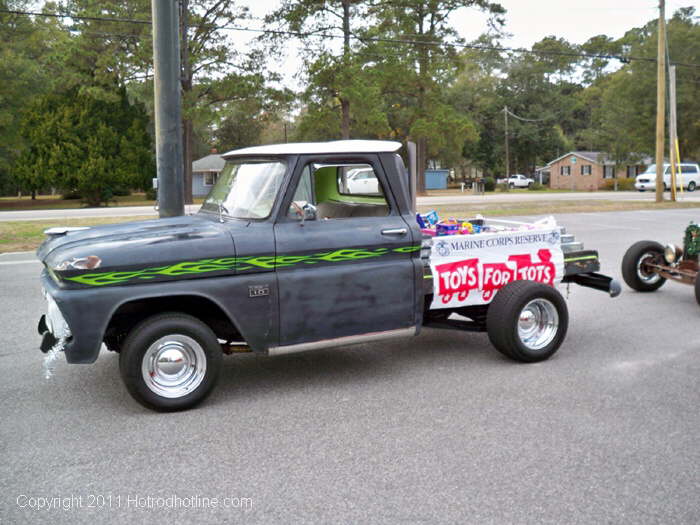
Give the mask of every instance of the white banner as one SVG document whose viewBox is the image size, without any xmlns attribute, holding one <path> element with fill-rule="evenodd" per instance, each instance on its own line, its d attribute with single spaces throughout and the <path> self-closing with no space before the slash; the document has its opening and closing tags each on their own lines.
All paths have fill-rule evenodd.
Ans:
<svg viewBox="0 0 700 525">
<path fill-rule="evenodd" d="M 527 230 L 437 237 L 432 240 L 431 267 L 433 278 L 434 293 L 431 309 L 449 308 L 490 303 L 498 289 L 515 280 L 531 280 L 554 286 L 561 281 L 564 271 L 564 258 L 560 243 L 560 230 L 557 226 Z"/>
</svg>

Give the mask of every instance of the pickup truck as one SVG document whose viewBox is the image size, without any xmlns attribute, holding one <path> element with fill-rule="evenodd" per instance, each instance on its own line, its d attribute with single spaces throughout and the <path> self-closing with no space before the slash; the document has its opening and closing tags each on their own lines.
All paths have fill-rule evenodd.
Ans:
<svg viewBox="0 0 700 525">
<path fill-rule="evenodd" d="M 506 178 L 498 179 L 497 182 L 499 184 L 505 184 L 507 183 L 510 188 L 527 188 L 531 186 L 535 181 L 533 179 L 521 174 L 517 174 Z"/>
<path fill-rule="evenodd" d="M 415 210 L 415 151 L 409 142 L 410 171 L 405 170 L 398 141 L 338 141 L 253 147 L 229 152 L 220 177 L 198 214 L 81 229 L 52 228 L 37 253 L 44 267 L 41 279 L 48 310 L 38 323 L 47 370 L 62 351 L 68 363 L 94 363 L 103 344 L 109 350 L 119 353 L 119 371 L 129 393 L 145 407 L 162 411 L 182 410 L 200 403 L 215 385 L 224 353 L 253 352 L 269 356 L 417 335 L 423 327 L 486 331 L 495 348 L 513 359 L 526 362 L 542 361 L 554 354 L 564 339 L 568 324 L 567 305 L 555 285 L 573 282 L 617 295 L 621 287 L 613 280 L 600 274 L 597 251 L 587 251 L 550 219 L 531 224 L 479 220 L 480 233 L 430 238 L 418 227 Z M 348 176 L 371 173 L 377 183 L 354 192 Z"/>
</svg>

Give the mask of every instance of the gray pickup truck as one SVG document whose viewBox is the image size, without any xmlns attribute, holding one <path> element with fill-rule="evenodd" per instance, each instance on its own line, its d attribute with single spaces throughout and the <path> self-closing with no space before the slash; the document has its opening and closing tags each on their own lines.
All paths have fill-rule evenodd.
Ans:
<svg viewBox="0 0 700 525">
<path fill-rule="evenodd" d="M 532 224 L 477 219 L 479 232 L 431 238 L 418 226 L 415 210 L 415 169 L 406 170 L 397 141 L 338 141 L 253 147 L 225 154 L 226 165 L 197 215 L 79 229 L 52 228 L 37 253 L 44 266 L 41 279 L 48 310 L 38 323 L 42 350 L 50 361 L 63 351 L 69 363 L 94 363 L 102 346 L 119 353 L 120 373 L 130 394 L 144 406 L 162 411 L 187 409 L 201 401 L 215 385 L 223 354 L 246 352 L 274 355 L 417 335 L 423 326 L 487 332 L 494 347 L 513 359 L 528 362 L 546 360 L 559 348 L 567 332 L 568 316 L 566 304 L 555 285 L 572 282 L 618 295 L 620 285 L 599 273 L 598 252 L 586 250 L 551 220 Z"/>
</svg>

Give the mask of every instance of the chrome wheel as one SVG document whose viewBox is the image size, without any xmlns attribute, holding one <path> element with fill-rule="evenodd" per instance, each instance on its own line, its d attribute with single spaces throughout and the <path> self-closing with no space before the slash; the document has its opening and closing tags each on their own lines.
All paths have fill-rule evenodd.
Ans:
<svg viewBox="0 0 700 525">
<path fill-rule="evenodd" d="M 542 298 L 537 298 L 527 303 L 520 313 L 517 327 L 519 339 L 528 349 L 535 350 L 539 350 L 550 344 L 555 338 L 557 334 L 559 325 L 559 316 L 556 308 L 553 303 L 546 299 Z"/>
<path fill-rule="evenodd" d="M 637 266 L 637 275 L 644 283 L 651 284 L 658 282 L 661 277 L 658 273 L 649 270 L 645 268 L 645 263 L 650 260 L 653 262 L 657 254 L 650 252 L 646 252 L 638 259 Z"/>
<path fill-rule="evenodd" d="M 168 398 L 180 398 L 194 391 L 202 382 L 205 376 L 207 362 L 204 350 L 200 344 L 192 338 L 181 334 L 172 334 L 161 337 L 149 346 L 142 359 L 142 374 L 144 382 L 150 390 L 160 396 Z"/>
</svg>

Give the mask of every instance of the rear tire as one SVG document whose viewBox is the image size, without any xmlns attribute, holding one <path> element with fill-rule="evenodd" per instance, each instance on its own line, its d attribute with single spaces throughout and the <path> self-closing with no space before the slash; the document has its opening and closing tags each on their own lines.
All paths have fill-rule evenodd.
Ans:
<svg viewBox="0 0 700 525">
<path fill-rule="evenodd" d="M 687 189 L 688 192 L 692 192 L 695 191 L 696 187 L 696 183 L 694 181 L 690 181 L 692 182 L 689 182 Z"/>
<path fill-rule="evenodd" d="M 179 313 L 163 313 L 148 318 L 136 326 L 127 337 L 120 353 L 120 374 L 127 389 L 134 399 L 147 408 L 159 411 L 176 411 L 191 408 L 203 400 L 211 391 L 217 380 L 222 359 L 221 347 L 215 335 L 207 325 L 195 317 Z"/>
<path fill-rule="evenodd" d="M 568 309 L 565 301 L 559 292 L 553 287 L 532 281 L 514 281 L 499 290 L 488 309 L 486 322 L 489 339 L 495 348 L 512 359 L 523 362 L 536 362 L 546 360 L 556 352 L 564 340 L 568 327 Z"/>
<path fill-rule="evenodd" d="M 659 243 L 654 241 L 639 241 L 631 246 L 624 255 L 621 266 L 623 278 L 629 287 L 637 291 L 644 292 L 651 292 L 656 290 L 664 284 L 666 279 L 656 273 L 645 271 L 643 263 L 647 259 L 659 262 L 663 260 L 664 247 Z"/>
<path fill-rule="evenodd" d="M 698 304 L 700 305 L 700 271 L 696 277 L 694 288 L 695 292 L 695 297 Z"/>
</svg>

